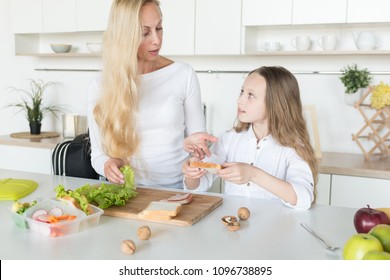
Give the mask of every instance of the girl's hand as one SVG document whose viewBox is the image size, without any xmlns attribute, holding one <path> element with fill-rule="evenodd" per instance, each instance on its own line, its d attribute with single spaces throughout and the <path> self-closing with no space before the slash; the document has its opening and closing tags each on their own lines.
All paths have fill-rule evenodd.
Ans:
<svg viewBox="0 0 390 280">
<path fill-rule="evenodd" d="M 200 161 L 200 159 L 196 157 L 193 157 L 189 160 L 188 160 L 183 164 L 182 171 L 186 179 L 199 179 L 207 172 L 203 169 L 194 167 L 190 167 L 190 161 Z"/>
<path fill-rule="evenodd" d="M 221 177 L 224 180 L 237 184 L 244 184 L 248 182 L 252 179 L 254 171 L 254 167 L 248 164 L 244 163 L 224 163 L 223 165 L 224 169 L 218 170 L 217 175 Z"/>
<path fill-rule="evenodd" d="M 198 132 L 192 134 L 184 139 L 184 148 L 187 152 L 191 153 L 191 155 L 200 159 L 202 159 L 206 156 L 210 156 L 211 154 L 208 148 L 208 142 L 213 142 L 213 143 L 217 142 L 218 138 L 215 137 L 204 132 Z"/>
<path fill-rule="evenodd" d="M 120 159 L 115 158 L 111 158 L 105 162 L 104 166 L 104 170 L 105 176 L 111 183 L 118 184 L 124 184 L 124 176 L 122 172 L 121 172 L 119 168 L 123 166 L 124 162 Z"/>
</svg>

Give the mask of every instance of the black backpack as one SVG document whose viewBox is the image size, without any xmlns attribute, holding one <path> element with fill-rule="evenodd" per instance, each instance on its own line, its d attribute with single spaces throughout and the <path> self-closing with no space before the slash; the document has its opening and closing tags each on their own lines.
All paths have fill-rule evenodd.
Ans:
<svg viewBox="0 0 390 280">
<path fill-rule="evenodd" d="M 66 140 L 57 144 L 53 152 L 52 157 L 53 174 L 58 175 L 77 177 L 95 179 L 99 179 L 99 176 L 93 168 L 91 162 L 91 146 L 90 142 L 89 133 L 87 132 L 77 136 L 72 140 Z"/>
</svg>

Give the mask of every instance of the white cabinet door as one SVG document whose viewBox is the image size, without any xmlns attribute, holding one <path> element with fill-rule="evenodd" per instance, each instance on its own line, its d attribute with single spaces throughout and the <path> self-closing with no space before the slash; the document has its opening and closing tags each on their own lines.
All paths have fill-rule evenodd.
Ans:
<svg viewBox="0 0 390 280">
<path fill-rule="evenodd" d="M 113 0 L 77 0 L 77 31 L 102 31 L 106 30 L 110 10 Z"/>
<path fill-rule="evenodd" d="M 66 0 L 68 1 L 60 0 L 43 0 L 43 30 L 45 33 L 64 32 L 73 32 L 77 31 L 77 5 L 76 0 Z"/>
<path fill-rule="evenodd" d="M 348 0 L 348 4 L 347 23 L 356 23 L 379 22 L 390 22 L 390 0 L 369 0 L 371 1 L 363 0 Z"/>
<path fill-rule="evenodd" d="M 214 54 L 219 55 L 226 54 L 240 54 L 241 36 L 241 0 L 196 0 L 196 9 L 195 54 L 204 55 L 209 55 Z"/>
<path fill-rule="evenodd" d="M 267 0 L 243 0 L 242 5 L 242 25 L 245 26 L 277 25 L 287 25 L 292 23 L 292 6 L 293 0 L 275 0 L 271 1 Z"/>
<path fill-rule="evenodd" d="M 0 169 L 4 169 L 17 170 L 38 173 L 48 174 L 52 174 L 52 167 L 51 158 L 52 150 L 47 148 L 37 148 L 16 146 L 4 145 L 0 145 Z"/>
<path fill-rule="evenodd" d="M 11 27 L 13 33 L 41 33 L 43 30 L 42 18 L 43 14 L 42 9 L 42 0 L 11 0 Z"/>
<path fill-rule="evenodd" d="M 331 181 L 332 175 L 328 174 L 319 174 L 318 178 L 317 189 L 317 194 L 315 203 L 317 204 L 326 205 L 330 205 L 331 185 Z"/>
<path fill-rule="evenodd" d="M 160 0 L 163 17 L 163 43 L 161 53 L 164 55 L 194 55 L 195 27 L 195 0 Z"/>
<path fill-rule="evenodd" d="M 293 0 L 293 4 L 292 21 L 293 24 L 318 24 L 341 23 L 346 23 L 347 0 Z"/>
<path fill-rule="evenodd" d="M 388 207 L 390 204 L 390 180 L 348 176 L 332 175 L 331 202 L 331 206 L 337 206 L 359 208 L 369 205 L 374 208 L 377 207 Z"/>
</svg>

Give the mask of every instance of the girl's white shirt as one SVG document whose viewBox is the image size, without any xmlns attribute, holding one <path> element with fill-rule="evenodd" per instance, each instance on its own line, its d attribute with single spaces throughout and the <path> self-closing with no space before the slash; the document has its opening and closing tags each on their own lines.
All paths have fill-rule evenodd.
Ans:
<svg viewBox="0 0 390 280">
<path fill-rule="evenodd" d="M 185 137 L 195 132 L 206 132 L 205 121 L 202 107 L 199 82 L 195 72 L 190 65 L 180 62 L 176 62 L 156 71 L 142 75 L 140 93 L 140 99 L 138 119 L 138 129 L 141 140 L 138 157 L 132 156 L 131 165 L 135 172 L 135 181 L 137 185 L 157 186 L 175 188 L 183 188 L 182 165 L 189 155 L 183 148 L 183 141 Z M 110 157 L 103 152 L 99 128 L 93 116 L 93 110 L 101 94 L 101 75 L 92 81 L 89 87 L 88 100 L 88 121 L 91 138 L 92 154 L 91 152 L 92 165 L 98 173 L 104 176 L 104 164 Z"/>
<path fill-rule="evenodd" d="M 252 127 L 247 131 L 239 133 L 232 130 L 226 132 L 220 136 L 218 142 L 211 147 L 212 156 L 204 161 L 219 161 L 248 163 L 263 170 L 271 175 L 288 182 L 293 186 L 298 198 L 297 204 L 294 206 L 284 201 L 281 202 L 291 207 L 306 209 L 310 208 L 314 198 L 314 181 L 312 172 L 307 162 L 300 157 L 293 148 L 283 146 L 276 142 L 274 138 L 270 135 L 258 141 L 253 131 Z M 224 183 L 224 193 L 230 195 L 235 195 L 264 198 L 276 200 L 281 200 L 281 199 L 253 182 L 239 185 L 226 181 Z M 207 191 L 210 187 L 217 176 L 208 172 L 201 178 L 197 191 Z"/>
</svg>

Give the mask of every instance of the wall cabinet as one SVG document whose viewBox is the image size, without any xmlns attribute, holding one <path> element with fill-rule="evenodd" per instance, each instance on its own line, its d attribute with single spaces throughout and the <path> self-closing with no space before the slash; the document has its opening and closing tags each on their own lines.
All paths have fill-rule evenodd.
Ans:
<svg viewBox="0 0 390 280">
<path fill-rule="evenodd" d="M 196 11 L 195 46 L 195 54 L 200 55 L 208 55 L 212 54 L 221 55 L 240 54 L 241 48 L 241 0 L 215 0 L 211 1 L 207 0 L 196 0 Z"/>
<path fill-rule="evenodd" d="M 21 55 L 39 55 L 72 56 L 76 53 L 84 53 L 85 55 L 96 56 L 96 54 L 90 54 L 86 49 L 85 43 L 89 41 L 94 42 L 100 42 L 102 37 L 102 32 L 106 28 L 112 0 L 71 0 L 67 1 L 59 0 L 16 0 L 11 2 L 11 22 L 13 33 L 15 33 L 15 53 Z M 73 52 L 64 54 L 54 54 L 50 48 L 50 43 L 67 43 L 73 45 Z"/>
<path fill-rule="evenodd" d="M 70 0 L 66 1 L 60 0 L 43 0 L 43 32 L 47 33 L 62 32 L 77 32 L 77 7 L 76 0 Z"/>
<path fill-rule="evenodd" d="M 245 26 L 272 25 L 287 25 L 292 23 L 292 10 L 293 0 L 275 0 L 271 1 L 267 0 L 242 0 L 242 25 Z"/>
<path fill-rule="evenodd" d="M 390 1 L 386 0 L 369 0 L 371 1 L 363 0 L 348 0 L 348 4 L 347 23 L 365 23 L 386 22 L 390 22 Z"/>
<path fill-rule="evenodd" d="M 292 24 L 319 24 L 342 23 L 346 23 L 347 0 L 315 0 L 317 1 L 309 0 L 293 0 L 292 19 Z"/>
<path fill-rule="evenodd" d="M 193 55 L 195 52 L 195 0 L 160 0 L 163 17 L 163 45 L 161 50 L 161 54 L 166 55 Z"/>
<path fill-rule="evenodd" d="M 106 29 L 108 21 L 110 11 L 113 0 L 77 0 L 77 31 L 81 32 L 86 31 L 103 31 Z"/>
<path fill-rule="evenodd" d="M 13 33 L 39 33 L 43 32 L 43 7 L 42 0 L 11 0 L 11 27 Z"/>
</svg>

